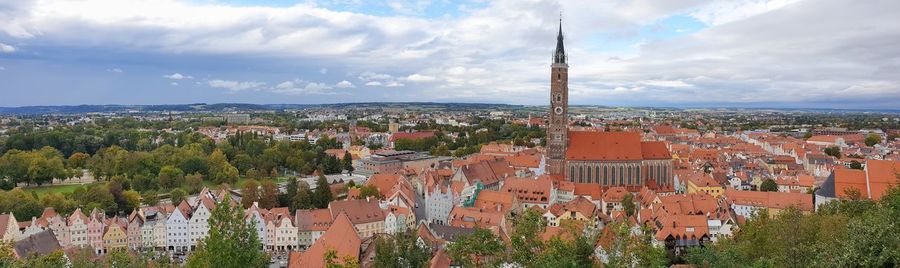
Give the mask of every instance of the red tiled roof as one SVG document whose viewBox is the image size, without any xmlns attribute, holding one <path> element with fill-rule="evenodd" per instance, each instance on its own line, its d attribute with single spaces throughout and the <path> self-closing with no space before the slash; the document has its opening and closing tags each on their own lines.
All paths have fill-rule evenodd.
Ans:
<svg viewBox="0 0 900 268">
<path fill-rule="evenodd" d="M 334 222 L 328 230 L 305 252 L 290 256 L 288 266 L 294 268 L 325 267 L 324 254 L 330 250 L 335 250 L 337 257 L 336 262 L 341 264 L 344 257 L 349 257 L 353 259 L 358 259 L 361 240 L 351 221 L 345 213 L 340 213 L 336 218 Z"/>
<path fill-rule="evenodd" d="M 623 187 L 618 186 L 616 187 L 610 187 L 603 195 L 603 201 L 608 202 L 618 202 L 622 201 L 626 194 L 630 194 L 630 193 L 627 189 Z"/>
<path fill-rule="evenodd" d="M 657 231 L 655 236 L 658 241 L 662 241 L 671 236 L 676 239 L 680 238 L 685 239 L 701 239 L 704 235 L 708 237 L 710 235 L 708 226 L 707 217 L 703 215 L 669 215 L 657 220 L 662 227 Z"/>
<path fill-rule="evenodd" d="M 659 135 L 674 135 L 676 134 L 675 130 L 672 126 L 668 125 L 659 125 L 655 127 L 654 128 L 654 132 Z"/>
<path fill-rule="evenodd" d="M 344 211 L 352 223 L 358 224 L 382 221 L 385 219 L 385 214 L 376 201 L 372 200 L 342 200 L 338 201 L 332 201 L 329 205 L 329 210 L 334 218 L 335 218 Z"/>
<path fill-rule="evenodd" d="M 845 195 L 849 189 L 854 189 L 860 193 L 861 197 L 866 198 L 868 195 L 865 170 L 849 169 L 844 169 L 835 169 L 834 172 L 834 187 L 836 196 L 842 198 L 849 198 Z"/>
<path fill-rule="evenodd" d="M 518 178 L 512 177 L 505 180 L 500 191 L 510 193 L 516 196 L 520 202 L 538 204 L 549 204 L 551 195 L 553 182 L 548 177 L 538 177 L 534 179 L 526 178 Z"/>
<path fill-rule="evenodd" d="M 665 142 L 659 141 L 646 141 L 641 143 L 642 158 L 646 160 L 656 160 L 671 159 L 671 154 L 666 146 Z"/>
<path fill-rule="evenodd" d="M 575 183 L 574 190 L 574 196 L 590 196 L 592 200 L 597 201 L 602 198 L 602 188 L 599 184 L 591 183 Z"/>
<path fill-rule="evenodd" d="M 566 159 L 571 160 L 642 160 L 640 133 L 635 132 L 605 132 L 583 131 L 570 131 L 568 135 L 570 140 L 566 154 Z"/>
<path fill-rule="evenodd" d="M 402 180 L 404 180 L 402 175 L 398 174 L 382 173 L 371 175 L 365 185 L 372 185 L 376 187 L 379 191 L 381 195 L 385 197 L 389 197 L 392 193 L 391 189 L 398 184 Z"/>
<path fill-rule="evenodd" d="M 813 211 L 813 198 L 811 194 L 800 193 L 778 192 L 743 191 L 730 189 L 726 189 L 725 195 L 729 202 L 740 205 L 744 205 L 761 207 L 782 209 L 790 207 L 795 207 L 804 211 Z"/>
<path fill-rule="evenodd" d="M 584 217 L 592 217 L 597 209 L 596 205 L 592 202 L 582 197 L 578 197 L 573 200 L 565 203 L 558 203 L 551 206 L 548 210 L 549 212 L 558 217 L 564 213 L 572 211 L 581 213 Z"/>
<path fill-rule="evenodd" d="M 866 161 L 866 171 L 868 174 L 868 179 L 871 199 L 878 200 L 892 187 L 897 186 L 900 181 L 900 161 L 884 160 L 870 160 L 872 159 Z"/>
<path fill-rule="evenodd" d="M 449 215 L 450 226 L 458 227 L 473 228 L 476 226 L 483 228 L 496 227 L 500 226 L 504 217 L 503 213 L 491 211 L 486 211 L 476 208 L 454 207 Z"/>
<path fill-rule="evenodd" d="M 495 160 L 483 161 L 466 165 L 461 168 L 461 171 L 469 181 L 469 185 L 473 185 L 475 181 L 479 181 L 485 185 L 492 185 L 507 177 L 513 176 L 515 175 L 515 171 L 505 159 L 493 159 Z"/>
<path fill-rule="evenodd" d="M 511 193 L 499 191 L 483 190 L 477 194 L 473 207 L 482 209 L 486 211 L 493 211 L 506 213 L 513 209 L 513 205 L 516 197 Z"/>
<path fill-rule="evenodd" d="M 389 138 L 389 142 L 393 142 L 399 139 L 410 139 L 415 140 L 424 138 L 433 137 L 435 136 L 435 132 L 431 131 L 421 131 L 417 132 L 401 132 L 395 133 Z"/>
<path fill-rule="evenodd" d="M 671 155 L 664 142 L 655 141 L 651 142 L 642 142 L 640 133 L 636 132 L 608 132 L 586 131 L 569 131 L 569 143 L 566 155 L 566 160 L 597 160 L 618 161 L 652 159 L 670 159 Z"/>
<path fill-rule="evenodd" d="M 299 231 L 325 231 L 332 225 L 333 219 L 329 209 L 318 209 L 306 210 L 300 209 L 296 210 L 295 215 L 296 224 Z"/>
</svg>

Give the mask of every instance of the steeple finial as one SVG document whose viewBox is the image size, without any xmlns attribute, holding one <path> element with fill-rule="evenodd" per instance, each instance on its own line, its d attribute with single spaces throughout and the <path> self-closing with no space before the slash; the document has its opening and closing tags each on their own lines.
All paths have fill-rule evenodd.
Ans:
<svg viewBox="0 0 900 268">
<path fill-rule="evenodd" d="M 559 30 L 557 38 L 557 43 L 556 50 L 554 54 L 554 63 L 566 63 L 566 57 L 564 49 L 563 39 L 562 26 L 562 11 L 560 11 L 560 19 Z"/>
</svg>

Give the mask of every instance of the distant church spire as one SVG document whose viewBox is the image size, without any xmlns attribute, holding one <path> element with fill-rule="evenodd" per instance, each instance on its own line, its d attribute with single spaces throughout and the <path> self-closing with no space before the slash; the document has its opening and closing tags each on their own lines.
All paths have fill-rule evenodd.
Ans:
<svg viewBox="0 0 900 268">
<path fill-rule="evenodd" d="M 562 18 L 560 17 L 559 31 L 558 33 L 556 49 L 554 55 L 554 63 L 566 63 L 566 55 L 564 49 L 563 39 L 562 26 Z"/>
</svg>

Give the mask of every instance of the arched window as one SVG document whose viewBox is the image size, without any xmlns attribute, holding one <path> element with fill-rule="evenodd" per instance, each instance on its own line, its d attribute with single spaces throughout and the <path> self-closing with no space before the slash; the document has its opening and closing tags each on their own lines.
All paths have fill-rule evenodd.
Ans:
<svg viewBox="0 0 900 268">
<path fill-rule="evenodd" d="M 625 178 L 624 166 L 620 165 L 618 169 L 619 177 L 619 184 L 624 186 Z"/>
<path fill-rule="evenodd" d="M 630 164 L 627 168 L 627 183 L 628 185 L 632 185 L 633 183 L 633 166 L 630 166 Z"/>
<path fill-rule="evenodd" d="M 610 182 L 609 184 L 616 184 L 617 182 L 616 171 L 616 167 L 611 167 L 611 171 Z"/>
<path fill-rule="evenodd" d="M 594 182 L 596 183 L 599 183 L 600 181 L 600 168 L 601 167 L 597 166 L 595 168 L 595 178 Z"/>
<path fill-rule="evenodd" d="M 569 175 L 570 181 L 575 181 L 575 175 L 574 177 L 575 170 L 574 166 L 571 166 L 570 169 Z"/>
<path fill-rule="evenodd" d="M 587 167 L 587 176 L 586 181 L 589 182 L 592 180 L 592 171 L 591 167 Z"/>
<path fill-rule="evenodd" d="M 636 166 L 634 169 L 638 171 L 634 173 L 638 175 L 636 177 L 635 175 L 635 180 L 636 180 L 638 185 L 642 184 L 641 183 L 641 166 Z"/>
</svg>

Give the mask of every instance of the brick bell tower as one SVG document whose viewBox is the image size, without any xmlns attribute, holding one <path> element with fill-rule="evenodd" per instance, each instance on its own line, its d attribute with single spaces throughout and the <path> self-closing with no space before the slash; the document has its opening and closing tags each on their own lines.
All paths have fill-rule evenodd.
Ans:
<svg viewBox="0 0 900 268">
<path fill-rule="evenodd" d="M 567 57 L 564 50 L 561 20 L 560 18 L 559 34 L 558 32 L 556 49 L 553 55 L 553 62 L 551 66 L 551 80 L 550 97 L 549 126 L 547 132 L 547 151 L 546 172 L 552 175 L 565 175 L 565 169 L 566 153 L 568 141 L 568 121 L 567 117 L 568 109 L 568 72 Z"/>
</svg>

